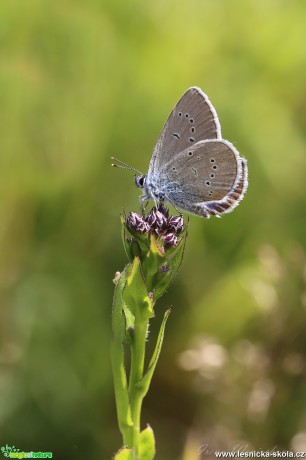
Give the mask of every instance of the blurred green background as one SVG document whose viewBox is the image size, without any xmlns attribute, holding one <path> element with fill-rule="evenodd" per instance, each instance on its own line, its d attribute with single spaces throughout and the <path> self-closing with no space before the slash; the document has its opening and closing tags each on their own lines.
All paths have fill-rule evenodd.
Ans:
<svg viewBox="0 0 306 460">
<path fill-rule="evenodd" d="M 306 450 L 306 256 L 305 252 L 306 62 L 306 2 L 302 0 L 206 0 L 102 1 L 1 0 L 0 9 L 0 273 L 1 292 L 0 409 L 0 445 L 11 444 L 24 451 L 52 451 L 55 459 L 110 459 L 121 443 L 116 421 L 109 353 L 111 329 L 112 278 L 127 262 L 121 242 L 119 216 L 122 209 L 139 211 L 138 196 L 131 173 L 110 168 L 112 154 L 146 173 L 153 146 L 171 109 L 186 89 L 197 84 L 208 94 L 218 113 L 224 138 L 233 142 L 249 164 L 249 191 L 238 209 L 221 219 L 191 217 L 186 253 L 180 273 L 166 295 L 160 299 L 151 326 L 150 349 L 166 306 L 173 306 L 162 353 L 150 393 L 145 400 L 142 424 L 151 423 L 157 437 L 157 460 L 190 460 L 213 457 L 210 451 L 243 445 L 245 449 L 287 449 Z"/>
</svg>

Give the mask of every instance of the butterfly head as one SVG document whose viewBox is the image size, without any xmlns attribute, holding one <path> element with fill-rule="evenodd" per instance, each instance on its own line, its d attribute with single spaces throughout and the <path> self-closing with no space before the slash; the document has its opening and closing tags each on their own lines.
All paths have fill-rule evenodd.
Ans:
<svg viewBox="0 0 306 460">
<path fill-rule="evenodd" d="M 144 189 L 146 185 L 147 175 L 145 174 L 143 174 L 139 176 L 135 176 L 134 180 L 137 187 L 141 189 Z"/>
</svg>

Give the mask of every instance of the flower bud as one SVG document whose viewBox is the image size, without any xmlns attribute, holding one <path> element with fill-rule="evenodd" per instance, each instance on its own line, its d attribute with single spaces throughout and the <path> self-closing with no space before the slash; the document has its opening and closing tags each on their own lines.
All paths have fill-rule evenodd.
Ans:
<svg viewBox="0 0 306 460">
<path fill-rule="evenodd" d="M 166 230 L 167 228 L 168 223 L 167 219 L 162 212 L 158 211 L 155 212 L 156 216 L 155 229 L 157 233 L 160 233 Z"/>
<path fill-rule="evenodd" d="M 148 224 L 151 230 L 155 231 L 158 235 L 159 234 L 163 232 L 167 229 L 168 222 L 166 217 L 165 217 L 164 213 L 158 210 L 154 207 L 149 214 L 146 219 L 146 221 Z"/>
<path fill-rule="evenodd" d="M 154 206 L 146 218 L 146 221 L 152 229 L 152 227 L 154 228 L 156 220 L 156 209 Z"/>
<path fill-rule="evenodd" d="M 183 231 L 184 229 L 184 223 L 183 216 L 179 215 L 178 216 L 174 216 L 169 219 L 168 224 L 169 229 L 170 229 L 176 233 L 179 233 Z"/>
<path fill-rule="evenodd" d="M 170 248 L 175 247 L 178 243 L 178 239 L 174 233 L 167 233 L 169 234 L 164 235 L 162 239 L 163 239 L 164 244 L 165 248 Z"/>
<path fill-rule="evenodd" d="M 158 207 L 158 211 L 164 215 L 168 220 L 169 217 L 169 209 L 164 206 L 165 205 L 160 204 Z"/>
<path fill-rule="evenodd" d="M 169 267 L 168 269 L 167 265 L 161 265 L 159 268 L 159 272 L 163 273 L 167 273 L 169 271 Z"/>
<path fill-rule="evenodd" d="M 129 229 L 136 232 L 141 234 L 145 234 L 149 232 L 150 228 L 149 224 L 145 221 L 143 217 L 134 212 L 130 212 L 126 220 L 126 224 Z"/>
</svg>

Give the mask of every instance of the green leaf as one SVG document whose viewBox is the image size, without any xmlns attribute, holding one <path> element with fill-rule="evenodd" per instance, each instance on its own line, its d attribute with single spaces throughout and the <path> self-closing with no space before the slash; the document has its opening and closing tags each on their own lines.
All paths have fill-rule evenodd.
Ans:
<svg viewBox="0 0 306 460">
<path fill-rule="evenodd" d="M 161 241 L 160 240 L 158 241 L 155 236 L 154 233 L 151 233 L 150 236 L 150 245 L 149 247 L 150 251 L 154 257 L 157 257 L 157 260 L 161 260 L 159 259 L 164 258 L 164 250 L 162 246 L 160 246 Z M 157 262 L 157 265 L 155 266 L 158 266 L 159 262 Z"/>
<path fill-rule="evenodd" d="M 139 458 L 142 460 L 153 460 L 156 452 L 155 447 L 155 441 L 154 434 L 152 428 L 148 424 L 147 428 L 140 432 L 139 439 Z"/>
<path fill-rule="evenodd" d="M 164 256 L 163 251 L 159 246 L 155 237 L 153 233 L 150 236 L 150 247 L 148 252 L 146 256 L 143 261 L 143 266 L 144 276 L 148 291 L 152 291 L 154 287 L 155 289 L 154 278 L 159 269 L 161 265 L 166 263 L 166 260 Z"/>
<path fill-rule="evenodd" d="M 134 328 L 135 320 L 135 318 L 131 311 L 126 305 L 123 301 L 123 310 L 125 315 L 126 323 L 126 332 Z M 126 337 L 125 338 L 126 340 Z"/>
<path fill-rule="evenodd" d="M 115 455 L 114 460 L 133 460 L 136 458 L 132 449 L 125 448 L 121 448 Z"/>
<path fill-rule="evenodd" d="M 164 337 L 164 333 L 167 320 L 172 309 L 168 309 L 165 313 L 160 329 L 157 340 L 154 352 L 150 361 L 147 371 L 143 377 L 136 385 L 136 386 L 141 392 L 144 397 L 148 391 L 153 374 L 156 367 L 157 363 L 160 353 Z"/>
<path fill-rule="evenodd" d="M 141 318 L 141 320 L 145 320 L 150 318 L 154 316 L 153 311 L 153 307 L 152 302 L 148 295 L 147 288 L 145 283 L 141 272 L 141 268 L 140 259 L 137 257 L 135 257 L 131 266 L 130 271 L 125 284 L 123 291 L 123 300 L 126 306 L 134 317 Z"/>
<path fill-rule="evenodd" d="M 120 217 L 121 227 L 121 234 L 123 245 L 127 256 L 132 262 L 132 259 L 130 255 L 129 245 L 127 241 L 126 232 L 126 219 L 121 213 Z"/>
<path fill-rule="evenodd" d="M 157 300 L 165 291 L 169 286 L 173 280 L 177 273 L 181 265 L 183 259 L 186 242 L 187 234 L 185 234 L 175 249 L 175 251 L 172 256 L 168 263 L 168 271 L 164 273 L 160 273 L 156 274 L 154 281 L 156 288 L 154 292 L 154 299 Z"/>
<path fill-rule="evenodd" d="M 134 233 L 133 235 L 137 241 L 141 250 L 142 255 L 144 255 L 148 252 L 149 248 L 149 243 L 148 234 L 144 234 Z"/>
<path fill-rule="evenodd" d="M 125 318 L 123 313 L 124 311 L 124 304 L 122 294 L 124 287 L 126 283 L 126 273 L 127 267 L 121 274 L 118 280 L 115 288 L 113 300 L 112 321 L 112 327 L 114 339 L 120 341 L 118 342 L 123 342 L 125 334 L 126 324 Z"/>
<path fill-rule="evenodd" d="M 131 262 L 135 257 L 139 257 L 141 259 L 143 255 L 141 248 L 141 247 L 137 238 L 132 237 L 128 243 L 131 256 Z"/>
<path fill-rule="evenodd" d="M 125 368 L 124 357 L 124 352 L 122 343 L 117 341 L 113 340 L 111 344 L 111 351 L 112 365 L 114 381 L 114 385 L 116 401 L 117 417 L 120 430 L 123 436 L 133 425 L 128 390 L 127 380 Z"/>
<path fill-rule="evenodd" d="M 126 273 L 128 273 L 132 265 L 128 264 L 125 269 L 120 275 L 115 288 L 113 302 L 112 323 L 113 333 L 114 337 L 123 342 L 126 340 L 126 332 L 134 328 L 135 318 L 130 309 L 126 305 L 123 299 L 123 292 L 127 279 Z"/>
</svg>

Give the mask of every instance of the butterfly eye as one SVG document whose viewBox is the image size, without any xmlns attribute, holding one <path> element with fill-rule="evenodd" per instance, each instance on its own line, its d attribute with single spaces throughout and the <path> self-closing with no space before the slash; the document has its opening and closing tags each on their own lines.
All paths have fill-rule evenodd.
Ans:
<svg viewBox="0 0 306 460">
<path fill-rule="evenodd" d="M 143 188 L 144 187 L 145 179 L 145 175 L 143 175 L 141 176 L 135 177 L 135 181 L 136 185 L 140 188 Z"/>
</svg>

